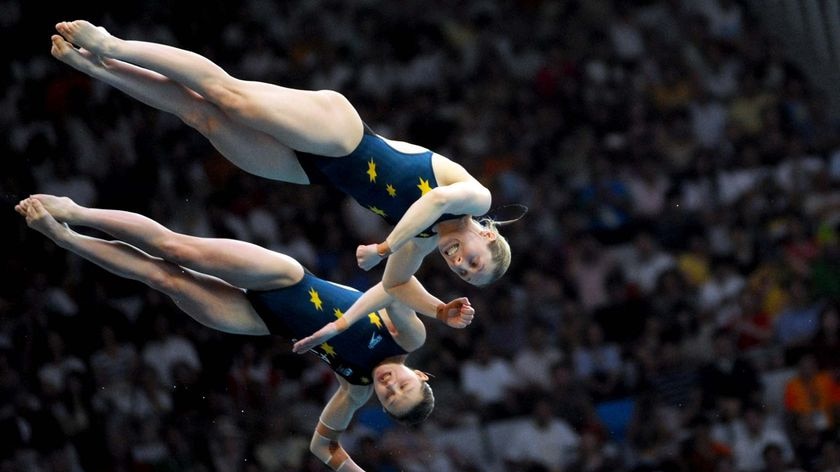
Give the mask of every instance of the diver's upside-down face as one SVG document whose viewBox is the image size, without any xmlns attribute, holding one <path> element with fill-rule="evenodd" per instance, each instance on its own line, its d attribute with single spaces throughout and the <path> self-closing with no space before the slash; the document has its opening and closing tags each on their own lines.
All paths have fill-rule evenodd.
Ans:
<svg viewBox="0 0 840 472">
<path fill-rule="evenodd" d="M 497 238 L 494 232 L 488 231 L 476 231 L 468 228 L 459 232 L 440 237 L 438 244 L 438 250 L 452 271 L 456 273 L 460 278 L 473 285 L 484 285 L 490 281 L 495 266 L 490 249 L 489 243 Z"/>
<path fill-rule="evenodd" d="M 411 369 L 402 364 L 396 363 L 388 363 L 377 366 L 373 371 L 374 383 L 374 390 L 380 402 L 385 409 L 395 416 L 401 416 L 413 408 L 423 400 L 423 392 L 422 383 L 428 380 L 428 376 L 421 371 Z"/>
</svg>

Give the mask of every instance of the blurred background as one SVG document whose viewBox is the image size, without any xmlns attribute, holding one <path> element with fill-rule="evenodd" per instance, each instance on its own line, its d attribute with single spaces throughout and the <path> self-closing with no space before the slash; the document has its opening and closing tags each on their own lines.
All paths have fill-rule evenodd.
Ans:
<svg viewBox="0 0 840 472">
<path fill-rule="evenodd" d="M 470 329 L 454 330 L 430 322 L 428 343 L 408 360 L 431 374 L 438 408 L 421 428 L 393 425 L 374 401 L 359 413 L 342 441 L 356 462 L 370 472 L 832 471 L 840 471 L 840 234 L 840 153 L 837 73 L 838 1 L 622 0 L 294 1 L 115 2 L 54 5 L 37 1 L 5 0 L 0 2 L 0 107 L 3 282 L 0 286 L 0 471 L 243 471 L 327 471 L 307 447 L 321 407 L 337 386 L 333 375 L 313 355 L 294 356 L 286 339 L 227 335 L 204 328 L 179 311 L 169 300 L 138 283 L 120 279 L 57 248 L 25 225 L 12 205 L 33 192 L 72 196 L 79 204 L 136 211 L 190 235 L 241 238 L 292 255 L 320 276 L 366 289 L 382 275 L 355 267 L 355 246 L 380 240 L 388 229 L 331 190 L 257 179 L 231 166 L 191 128 L 63 65 L 48 55 L 55 22 L 85 18 L 122 37 L 167 43 L 204 54 L 236 76 L 305 89 L 335 89 L 345 94 L 376 133 L 426 146 L 459 162 L 493 190 L 494 204 L 523 203 L 531 209 L 523 220 L 501 229 L 511 242 L 514 262 L 504 280 L 482 291 L 463 283 L 432 255 L 418 277 L 440 299 L 467 295 L 479 314 Z"/>
</svg>

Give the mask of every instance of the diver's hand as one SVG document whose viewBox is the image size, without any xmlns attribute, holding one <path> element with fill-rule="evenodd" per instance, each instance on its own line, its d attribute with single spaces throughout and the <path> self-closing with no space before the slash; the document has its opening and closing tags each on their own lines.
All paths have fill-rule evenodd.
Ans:
<svg viewBox="0 0 840 472">
<path fill-rule="evenodd" d="M 356 255 L 358 266 L 362 269 L 367 271 L 376 266 L 379 262 L 385 258 L 379 254 L 377 249 L 378 245 L 376 244 L 371 244 L 367 245 L 361 245 L 357 247 Z"/>
<path fill-rule="evenodd" d="M 475 311 L 466 297 L 461 297 L 444 304 L 438 306 L 436 310 L 436 318 L 451 327 L 461 329 L 470 325 L 474 317 Z"/>
<path fill-rule="evenodd" d="M 339 319 L 327 324 L 311 335 L 298 341 L 294 344 L 292 349 L 294 353 L 302 354 L 323 343 L 335 336 L 346 329 L 347 329 L 347 321 L 339 317 Z"/>
</svg>

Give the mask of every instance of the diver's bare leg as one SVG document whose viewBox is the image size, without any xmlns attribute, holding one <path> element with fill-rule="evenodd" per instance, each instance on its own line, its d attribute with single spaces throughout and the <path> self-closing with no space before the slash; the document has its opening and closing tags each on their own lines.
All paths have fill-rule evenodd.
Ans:
<svg viewBox="0 0 840 472">
<path fill-rule="evenodd" d="M 130 245 L 119 241 L 108 241 L 78 234 L 54 219 L 38 199 L 28 198 L 16 206 L 16 211 L 25 217 L 28 225 L 53 241 L 59 246 L 76 254 L 119 276 L 139 281 L 166 294 L 185 312 L 197 321 L 211 328 L 235 334 L 264 335 L 270 332 L 256 313 L 242 290 L 214 277 L 188 270 L 166 261 L 152 257 Z"/>
<path fill-rule="evenodd" d="M 325 90 L 319 91 L 298 90 L 261 82 L 238 80 L 206 58 L 192 52 L 161 44 L 120 39 L 86 21 L 59 22 L 55 28 L 69 42 L 89 50 L 100 56 L 118 59 L 157 72 L 194 91 L 219 107 L 230 116 L 246 125 L 267 133 L 293 149 L 328 156 L 342 156 L 351 152 L 361 139 L 363 131 L 362 121 L 353 106 L 340 93 Z"/>
<path fill-rule="evenodd" d="M 271 136 L 232 119 L 215 106 L 196 93 L 172 81 L 160 74 L 118 60 L 98 57 L 88 51 L 76 49 L 59 35 L 53 35 L 51 52 L 54 57 L 85 74 L 109 84 L 141 102 L 160 110 L 174 114 L 205 136 L 218 151 L 234 164 L 246 171 L 262 177 L 302 184 L 308 183 L 308 179 L 293 152 Z"/>
<path fill-rule="evenodd" d="M 68 198 L 42 194 L 32 195 L 31 200 L 36 200 L 57 220 L 70 225 L 84 226 L 102 231 L 151 255 L 190 269 L 217 277 L 235 286 L 247 289 L 275 289 L 295 284 L 303 275 L 303 267 L 291 257 L 243 241 L 217 238 L 201 238 L 174 232 L 153 220 L 139 214 L 123 211 L 82 207 Z"/>
</svg>

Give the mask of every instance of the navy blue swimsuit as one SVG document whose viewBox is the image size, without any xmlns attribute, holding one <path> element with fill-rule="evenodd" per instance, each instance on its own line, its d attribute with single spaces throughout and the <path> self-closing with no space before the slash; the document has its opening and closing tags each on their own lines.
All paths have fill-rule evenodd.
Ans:
<svg viewBox="0 0 840 472">
<path fill-rule="evenodd" d="M 302 280 L 293 286 L 271 290 L 247 290 L 247 297 L 272 334 L 281 335 L 295 341 L 313 333 L 328 323 L 337 319 L 361 296 L 361 292 L 333 284 L 306 272 Z M 407 354 L 394 340 L 381 318 L 375 313 L 370 313 L 367 318 L 354 323 L 345 331 L 312 350 L 339 375 L 356 385 L 367 385 L 371 383 L 373 368 L 389 357 Z"/>
<path fill-rule="evenodd" d="M 376 135 L 365 124 L 365 131 L 361 142 L 351 154 L 343 157 L 328 157 L 295 151 L 312 184 L 326 183 L 335 187 L 350 196 L 360 204 L 384 219 L 391 225 L 395 225 L 402 217 L 411 205 L 425 193 L 438 186 L 432 167 L 432 152 L 408 153 L 398 151 L 380 137 Z M 434 234 L 431 227 L 421 232 L 417 237 L 429 237 Z M 444 214 L 435 223 L 444 220 L 459 218 L 459 215 Z"/>
</svg>

